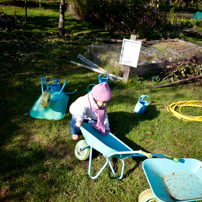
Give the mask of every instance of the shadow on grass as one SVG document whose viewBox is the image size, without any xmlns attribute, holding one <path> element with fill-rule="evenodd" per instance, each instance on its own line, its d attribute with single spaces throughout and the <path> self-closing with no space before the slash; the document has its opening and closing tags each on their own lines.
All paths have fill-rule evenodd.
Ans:
<svg viewBox="0 0 202 202">
<path fill-rule="evenodd" d="M 116 136 L 124 141 L 125 141 L 129 140 L 124 136 L 126 135 L 134 128 L 138 126 L 139 122 L 142 122 L 146 120 L 151 120 L 158 116 L 159 112 L 160 111 L 156 110 L 156 106 L 154 105 L 149 105 L 146 109 L 146 110 L 143 114 L 139 114 L 132 112 L 133 113 L 121 111 L 108 113 L 109 118 L 110 122 L 110 126 L 113 131 L 116 135 Z M 133 143 L 129 142 L 131 144 L 130 146 L 135 146 L 136 149 L 137 145 L 133 145 Z"/>
<path fill-rule="evenodd" d="M 56 32 L 58 31 L 58 27 L 59 15 L 57 16 L 45 16 L 45 14 L 42 16 L 40 16 L 36 14 L 30 14 L 27 20 L 27 25 L 26 23 L 25 29 L 28 33 L 28 31 L 33 32 L 31 31 L 39 32 L 43 32 L 41 33 L 47 32 L 51 33 L 52 32 Z M 89 23 L 87 23 L 84 21 L 77 20 L 72 18 L 65 17 L 65 29 L 66 34 L 75 33 L 80 32 L 78 33 L 85 32 L 83 33 L 87 32 L 86 35 L 86 36 L 90 34 L 92 36 L 99 28 L 94 26 Z"/>
<path fill-rule="evenodd" d="M 146 159 L 147 158 L 142 157 L 136 158 L 133 157 L 133 161 L 132 163 L 130 162 L 126 159 L 124 159 L 125 163 L 125 167 L 124 167 L 126 171 L 124 172 L 123 177 L 121 180 L 125 178 L 126 178 L 137 169 L 142 161 Z M 120 168 L 118 168 L 118 164 L 120 160 L 116 159 L 118 158 L 113 158 L 111 162 L 113 166 L 115 172 L 118 177 L 121 175 L 117 173 L 118 169 L 122 169 Z M 109 171 L 108 170 L 108 175 L 110 179 L 117 179 L 117 177 L 112 174 L 110 167 L 108 167 Z M 131 167 L 133 168 L 127 169 L 127 165 L 130 164 L 135 164 Z"/>
<path fill-rule="evenodd" d="M 0 103 L 2 107 L 0 119 L 1 124 L 0 133 L 0 145 L 1 149 L 0 156 L 0 175 L 3 182 L 11 181 L 9 185 L 9 195 L 8 199 L 19 201 L 22 201 L 28 189 L 36 193 L 36 184 L 42 183 L 45 186 L 48 182 L 48 177 L 46 180 L 46 173 L 52 172 L 55 162 L 66 159 L 66 164 L 54 169 L 58 171 L 57 176 L 61 171 L 63 176 L 67 172 L 73 170 L 74 164 L 76 164 L 73 145 L 73 141 L 70 142 L 59 139 L 62 127 L 62 132 L 65 132 L 70 116 L 68 112 L 68 104 L 65 119 L 58 121 L 39 120 L 31 118 L 28 113 L 41 93 L 40 79 L 41 75 L 45 75 L 48 82 L 51 74 L 60 79 L 63 82 L 67 74 L 69 79 L 77 70 L 73 68 L 61 69 L 55 70 L 56 62 L 52 61 L 53 67 L 50 67 L 51 63 L 51 58 L 55 58 L 59 56 L 49 49 L 50 57 L 44 65 L 48 69 L 44 69 L 38 66 L 40 63 L 38 58 L 37 63 L 32 63 L 29 58 L 24 61 L 14 59 L 19 55 L 14 55 L 14 57 L 1 58 L 2 69 L 0 70 L 5 74 L 0 82 L 1 87 L 0 92 L 2 96 L 0 96 Z M 48 130 L 51 133 L 44 132 L 45 137 L 52 135 L 54 135 L 54 138 L 49 140 L 49 145 L 41 145 L 40 140 L 35 139 L 43 128 Z M 73 91 L 78 88 L 79 80 L 65 86 L 65 92 Z M 17 182 L 21 180 L 23 176 L 26 180 L 26 186 L 23 185 L 17 193 L 14 191 L 20 186 Z M 29 47 L 27 47 L 33 54 L 38 52 L 34 45 Z M 44 193 L 38 193 L 38 197 L 44 194 L 45 198 L 54 194 L 41 191 Z M 70 101 L 71 101 L 79 95 L 75 93 L 75 95 L 69 95 Z M 57 184 L 57 179 L 50 177 L 49 181 L 52 180 L 52 184 Z M 3 46 L 3 53 L 10 47 Z M 53 126 L 59 129 L 56 131 L 52 131 Z M 45 162 L 52 162 L 50 166 Z M 86 75 L 81 69 L 80 73 Z M 26 177 L 30 175 L 34 177 Z M 62 57 L 60 61 L 64 60 Z M 65 59 L 62 63 L 65 63 Z M 84 166 L 82 162 L 80 164 Z M 12 52 L 10 55 L 13 56 Z"/>
</svg>

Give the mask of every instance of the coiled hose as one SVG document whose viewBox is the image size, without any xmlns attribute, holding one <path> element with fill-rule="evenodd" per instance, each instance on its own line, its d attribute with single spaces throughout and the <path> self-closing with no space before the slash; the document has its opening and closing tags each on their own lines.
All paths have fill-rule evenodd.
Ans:
<svg viewBox="0 0 202 202">
<path fill-rule="evenodd" d="M 195 100 L 193 101 L 181 101 L 170 104 L 167 107 L 167 111 L 170 112 L 179 119 L 182 119 L 188 121 L 202 121 L 202 116 L 192 116 L 186 115 L 181 112 L 181 108 L 186 106 L 193 107 L 197 107 L 201 108 L 202 106 L 202 100 Z M 177 107 L 179 111 L 179 112 L 176 111 Z"/>
</svg>

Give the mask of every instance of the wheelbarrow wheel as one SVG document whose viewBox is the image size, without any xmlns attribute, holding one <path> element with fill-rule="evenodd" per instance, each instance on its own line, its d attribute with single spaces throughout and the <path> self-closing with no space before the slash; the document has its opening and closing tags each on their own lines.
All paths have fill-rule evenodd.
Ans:
<svg viewBox="0 0 202 202">
<path fill-rule="evenodd" d="M 41 97 L 41 107 L 45 108 L 49 108 L 48 107 L 50 103 L 51 95 L 49 91 L 44 91 Z"/>
<path fill-rule="evenodd" d="M 81 151 L 81 148 L 87 145 L 86 141 L 85 140 L 81 140 L 76 144 L 75 149 L 75 156 L 80 160 L 85 160 L 89 158 L 90 152 L 90 148 L 88 147 Z"/>
<path fill-rule="evenodd" d="M 155 196 L 152 191 L 151 189 L 148 189 L 144 191 L 139 195 L 138 202 L 155 202 L 159 201 Z"/>
</svg>

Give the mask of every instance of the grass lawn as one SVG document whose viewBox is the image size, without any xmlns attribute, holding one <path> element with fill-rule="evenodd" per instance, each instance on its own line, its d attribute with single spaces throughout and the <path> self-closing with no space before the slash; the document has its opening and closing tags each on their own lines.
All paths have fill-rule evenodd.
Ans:
<svg viewBox="0 0 202 202">
<path fill-rule="evenodd" d="M 88 175 L 88 161 L 79 161 L 74 154 L 74 149 L 76 142 L 71 139 L 69 124 L 71 116 L 68 110 L 71 103 L 80 96 L 86 94 L 88 85 L 98 83 L 97 73 L 88 70 L 71 64 L 71 60 L 78 61 L 76 57 L 79 53 L 84 54 L 91 43 L 101 43 L 94 41 L 93 36 L 115 37 L 85 22 L 76 20 L 66 14 L 65 21 L 66 37 L 56 37 L 59 10 L 49 9 L 29 8 L 28 13 L 28 23 L 24 31 L 20 30 L 12 32 L 10 37 L 5 31 L 0 30 L 0 104 L 1 108 L 0 125 L 0 201 L 9 201 L 13 202 L 22 201 L 42 202 L 47 201 L 133 201 L 137 202 L 139 194 L 149 187 L 142 168 L 143 158 L 127 158 L 123 179 L 119 180 L 113 176 L 109 167 L 94 181 Z M 179 101 L 201 100 L 202 88 L 193 83 L 183 84 L 164 88 L 148 89 L 147 86 L 158 85 L 153 81 L 141 77 L 132 79 L 127 83 L 108 81 L 112 92 L 112 100 L 108 103 L 107 111 L 109 116 L 111 132 L 130 147 L 135 150 L 142 150 L 156 154 L 164 154 L 176 157 L 202 159 L 202 145 L 201 136 L 202 126 L 201 122 L 194 122 L 179 120 L 166 110 L 168 104 Z M 79 90 L 74 94 L 69 96 L 69 101 L 66 114 L 62 120 L 54 121 L 34 119 L 29 116 L 29 112 L 41 93 L 41 87 L 40 80 L 42 74 L 48 80 L 54 77 L 59 78 L 63 84 L 68 77 L 68 82 L 65 88 L 64 92 Z M 151 98 L 151 103 L 147 108 L 144 114 L 137 114 L 133 112 L 138 99 L 143 93 Z M 92 175 L 101 168 L 106 159 L 99 153 L 95 153 L 92 165 Z M 12 15 L 14 7 L 0 4 L 0 10 Z M 200 116 L 202 110 L 189 107 L 185 113 Z M 113 159 L 118 174 L 121 170 L 121 162 Z M 24 9 L 19 7 L 18 12 L 19 17 L 23 20 Z M 76 37 L 79 33 L 80 37 Z"/>
</svg>

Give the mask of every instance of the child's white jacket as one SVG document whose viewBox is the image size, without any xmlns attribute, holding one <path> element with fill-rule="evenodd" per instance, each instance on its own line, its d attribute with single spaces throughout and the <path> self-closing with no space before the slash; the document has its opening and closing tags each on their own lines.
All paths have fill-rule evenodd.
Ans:
<svg viewBox="0 0 202 202">
<path fill-rule="evenodd" d="M 89 119 L 89 118 L 93 120 L 97 120 L 97 114 L 91 109 L 89 100 L 90 98 L 91 103 L 93 103 L 98 110 L 98 107 L 93 98 L 91 92 L 83 96 L 79 97 L 76 101 L 72 103 L 69 109 L 70 113 L 75 116 L 76 120 L 80 120 L 82 121 L 87 118 Z M 109 122 L 107 113 L 105 113 L 105 118 L 104 123 L 106 130 L 109 130 Z"/>
</svg>

